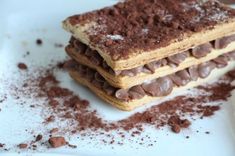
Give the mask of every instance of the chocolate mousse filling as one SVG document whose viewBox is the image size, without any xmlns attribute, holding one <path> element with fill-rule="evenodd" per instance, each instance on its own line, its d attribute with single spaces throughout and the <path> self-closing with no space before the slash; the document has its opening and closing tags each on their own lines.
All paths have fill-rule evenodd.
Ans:
<svg viewBox="0 0 235 156">
<path fill-rule="evenodd" d="M 231 36 L 224 37 L 195 47 L 188 50 L 172 56 L 170 56 L 166 58 L 151 62 L 142 66 L 141 66 L 131 69 L 119 71 L 114 71 L 111 67 L 110 68 L 106 62 L 100 55 L 97 51 L 93 50 L 86 45 L 81 42 L 73 37 L 71 37 L 70 41 L 70 45 L 67 47 L 71 47 L 75 48 L 78 53 L 85 56 L 88 59 L 96 66 L 100 66 L 101 67 L 108 72 L 115 75 L 116 76 L 127 76 L 131 77 L 135 76 L 139 73 L 143 72 L 144 73 L 150 73 L 150 74 L 154 73 L 156 69 L 167 65 L 172 67 L 176 67 L 177 66 L 181 63 L 187 58 L 189 57 L 193 57 L 199 59 L 206 56 L 208 54 L 214 49 L 222 49 L 227 47 L 230 43 L 235 41 L 235 35 L 231 35 Z"/>
<path fill-rule="evenodd" d="M 235 59 L 235 51 L 233 51 L 222 55 L 213 60 L 200 64 L 196 66 L 192 66 L 190 67 L 170 75 L 163 77 L 138 85 L 132 87 L 128 89 L 122 89 L 116 88 L 112 86 L 96 71 L 86 66 L 80 64 L 75 61 L 70 61 L 69 68 L 78 72 L 80 76 L 84 78 L 91 83 L 96 87 L 104 91 L 108 95 L 115 97 L 120 100 L 125 101 L 129 101 L 143 98 L 146 95 L 154 97 L 159 97 L 169 95 L 172 91 L 175 86 L 179 87 L 187 85 L 190 81 L 195 81 L 199 78 L 205 78 L 209 76 L 212 70 L 216 68 L 222 68 L 226 66 L 228 62 Z"/>
</svg>

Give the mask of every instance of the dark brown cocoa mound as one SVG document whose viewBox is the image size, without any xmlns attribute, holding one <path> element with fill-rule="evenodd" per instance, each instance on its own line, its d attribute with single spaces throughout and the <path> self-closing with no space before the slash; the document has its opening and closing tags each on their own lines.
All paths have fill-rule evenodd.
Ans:
<svg viewBox="0 0 235 156">
<path fill-rule="evenodd" d="M 86 32 L 90 35 L 91 44 L 97 46 L 109 55 L 115 60 L 128 58 L 139 53 L 157 48 L 168 46 L 172 42 L 182 40 L 185 33 L 189 34 L 188 36 L 195 32 L 200 32 L 204 30 L 211 29 L 217 24 L 227 22 L 235 17 L 235 10 L 232 9 L 214 0 L 205 1 L 199 0 L 127 0 L 117 4 L 112 7 L 108 7 L 100 10 L 91 12 L 81 15 L 76 15 L 69 18 L 70 23 L 73 25 L 87 23 L 87 21 L 95 21 L 98 25 L 91 28 Z"/>
<path fill-rule="evenodd" d="M 18 65 L 17 65 L 19 69 L 23 70 L 27 70 L 28 68 L 26 64 L 24 63 L 18 63 Z"/>
</svg>

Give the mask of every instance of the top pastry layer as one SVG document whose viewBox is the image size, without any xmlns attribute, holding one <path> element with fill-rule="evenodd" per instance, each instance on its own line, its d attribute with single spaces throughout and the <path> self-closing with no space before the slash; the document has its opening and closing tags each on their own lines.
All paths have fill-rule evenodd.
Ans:
<svg viewBox="0 0 235 156">
<path fill-rule="evenodd" d="M 64 27 L 69 31 L 77 38 L 88 45 L 102 53 L 101 55 L 116 61 L 121 60 L 126 60 L 140 54 L 150 52 L 157 49 L 168 46 L 173 43 L 181 41 L 195 33 L 201 32 L 214 29 L 218 25 L 229 23 L 235 19 L 235 10 L 228 7 L 214 0 L 127 0 L 114 5 L 114 6 L 91 12 L 80 15 L 75 15 L 68 18 L 64 21 Z"/>
</svg>

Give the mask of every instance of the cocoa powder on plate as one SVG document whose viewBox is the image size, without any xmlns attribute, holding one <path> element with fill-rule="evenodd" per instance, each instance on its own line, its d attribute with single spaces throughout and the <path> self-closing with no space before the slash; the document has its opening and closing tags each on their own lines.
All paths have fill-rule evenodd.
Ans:
<svg viewBox="0 0 235 156">
<path fill-rule="evenodd" d="M 235 78 L 234 71 L 228 73 L 221 79 L 224 81 L 219 81 L 213 84 L 199 87 L 196 90 L 200 92 L 205 92 L 208 94 L 188 95 L 184 95 L 176 97 L 172 99 L 153 106 L 145 110 L 146 111 L 136 113 L 122 120 L 110 122 L 105 120 L 99 115 L 97 111 L 91 108 L 91 105 L 88 100 L 82 98 L 76 93 L 67 88 L 61 87 L 59 82 L 52 72 L 56 69 L 62 69 L 57 67 L 52 67 L 35 71 L 36 72 L 41 73 L 36 77 L 32 77 L 31 73 L 29 73 L 29 77 L 24 80 L 28 83 L 23 87 L 15 87 L 12 91 L 16 92 L 12 96 L 19 100 L 22 98 L 17 95 L 28 95 L 24 93 L 29 93 L 36 98 L 44 98 L 48 102 L 43 105 L 44 109 L 50 110 L 45 118 L 44 125 L 58 121 L 68 121 L 70 126 L 64 127 L 59 126 L 48 131 L 48 134 L 43 134 L 44 138 L 56 133 L 59 133 L 62 138 L 63 133 L 65 138 L 65 134 L 79 134 L 82 136 L 89 136 L 93 139 L 100 135 L 104 135 L 103 142 L 108 144 L 112 144 L 116 143 L 122 146 L 123 142 L 115 140 L 112 135 L 107 135 L 112 131 L 117 131 L 121 139 L 126 140 L 140 136 L 145 130 L 146 126 L 155 127 L 157 130 L 162 127 L 169 127 L 173 132 L 178 133 L 189 127 L 195 119 L 208 117 L 214 115 L 216 111 L 220 110 L 220 105 L 211 105 L 210 103 L 225 101 L 231 96 L 231 92 L 235 87 L 230 84 Z M 57 143 L 52 139 L 50 142 L 56 147 Z M 65 140 L 59 145 L 64 145 Z M 139 143 L 144 144 L 145 140 Z M 130 136 L 126 135 L 126 131 Z M 148 146 L 152 146 L 151 142 Z M 94 135 L 91 135 L 91 130 Z"/>
</svg>

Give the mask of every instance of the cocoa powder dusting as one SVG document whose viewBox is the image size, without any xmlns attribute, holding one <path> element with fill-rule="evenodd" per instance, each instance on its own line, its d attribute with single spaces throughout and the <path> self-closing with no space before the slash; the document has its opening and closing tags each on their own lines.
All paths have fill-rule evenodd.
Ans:
<svg viewBox="0 0 235 156">
<path fill-rule="evenodd" d="M 85 99 L 83 99 L 76 93 L 67 88 L 61 87 L 59 82 L 53 73 L 54 69 L 61 69 L 56 65 L 52 67 L 35 71 L 41 73 L 36 77 L 32 77 L 31 72 L 23 84 L 27 82 L 24 88 L 15 86 L 12 95 L 17 99 L 22 99 L 18 95 L 29 93 L 34 97 L 46 99 L 46 103 L 43 104 L 44 110 L 49 110 L 44 118 L 44 124 L 47 125 L 54 122 L 68 121 L 69 126 L 60 126 L 48 129 L 47 134 L 40 134 L 36 132 L 36 142 L 40 142 L 40 140 L 50 138 L 49 141 L 50 145 L 54 148 L 67 145 L 65 139 L 67 134 L 73 135 L 78 134 L 82 136 L 89 136 L 91 140 L 95 139 L 99 136 L 106 136 L 99 140 L 105 144 L 114 144 L 123 145 L 125 140 L 129 140 L 135 137 L 143 137 L 139 143 L 141 145 L 146 143 L 145 139 L 152 139 L 148 136 L 144 137 L 140 135 L 145 131 L 146 126 L 156 128 L 157 131 L 162 127 L 168 127 L 173 133 L 179 133 L 185 129 L 189 128 L 195 119 L 208 117 L 213 115 L 220 109 L 220 105 L 211 105 L 210 102 L 219 102 L 227 100 L 227 98 L 231 96 L 231 92 L 235 87 L 230 84 L 235 78 L 234 73 L 235 71 L 230 72 L 223 77 L 222 80 L 210 85 L 205 86 L 201 86 L 196 89 L 201 92 L 205 92 L 208 94 L 189 95 L 179 96 L 172 99 L 151 107 L 142 112 L 136 113 L 122 120 L 110 122 L 103 119 L 96 110 L 93 109 L 89 101 Z M 118 137 L 123 141 L 116 141 L 115 137 L 109 133 L 112 132 L 117 132 Z M 29 147 L 35 149 L 38 147 L 34 144 Z M 55 134 L 60 134 L 59 138 L 51 136 Z M 153 146 L 154 142 L 148 144 L 148 146 Z M 41 144 L 39 146 L 46 146 Z"/>
<path fill-rule="evenodd" d="M 110 55 L 113 60 L 125 59 L 137 54 L 158 48 L 167 46 L 173 42 L 181 41 L 185 35 L 190 36 L 196 32 L 201 32 L 209 29 L 213 29 L 214 26 L 221 23 L 225 23 L 235 18 L 235 10 L 224 5 L 215 0 L 170 0 L 127 0 L 119 3 L 111 7 L 107 7 L 103 9 L 69 17 L 68 20 L 71 24 L 76 26 L 78 24 L 82 25 L 90 22 L 97 23 L 97 24 L 89 28 L 86 33 L 90 38 L 91 45 L 94 45 L 109 55 Z"/>
</svg>

